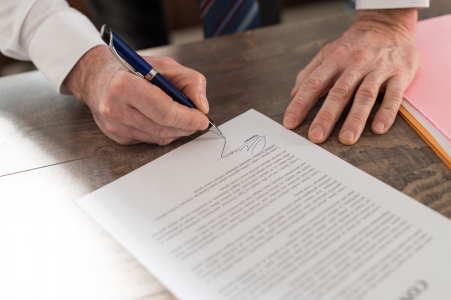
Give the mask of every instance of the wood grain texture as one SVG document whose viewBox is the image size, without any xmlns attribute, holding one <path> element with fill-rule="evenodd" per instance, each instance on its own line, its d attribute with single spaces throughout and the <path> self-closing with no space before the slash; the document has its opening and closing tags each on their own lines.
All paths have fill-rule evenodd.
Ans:
<svg viewBox="0 0 451 300">
<path fill-rule="evenodd" d="M 40 298 L 54 299 L 175 300 L 173 296 L 120 245 L 75 204 L 76 200 L 184 144 L 202 133 L 183 138 L 165 147 L 144 144 L 128 147 L 119 145 L 104 136 L 93 120 L 88 108 L 74 98 L 56 95 L 39 72 L 0 79 L 0 187 L 2 198 L 0 202 L 0 266 L 0 277 L 5 288 L 0 289 L 0 299 Z M 290 94 L 296 75 L 324 45 L 337 37 L 353 23 L 356 17 L 355 12 L 311 21 L 272 27 L 181 46 L 163 47 L 145 51 L 148 55 L 169 56 L 184 64 L 205 74 L 208 82 L 207 95 L 211 105 L 211 117 L 217 124 L 221 124 L 252 108 L 281 123 L 285 109 L 290 101 Z M 373 135 L 368 124 L 356 146 L 344 146 L 338 142 L 338 131 L 345 118 L 342 117 L 328 140 L 319 146 L 446 216 L 451 219 L 451 171 L 403 119 L 399 116 L 388 133 L 381 136 Z M 432 8 L 420 10 L 421 19 L 451 13 L 451 0 L 432 0 Z M 308 129 L 322 103 L 321 99 L 308 115 L 304 123 L 293 131 L 306 138 Z M 379 100 L 372 112 L 370 122 L 380 104 Z"/>
<path fill-rule="evenodd" d="M 41 73 L 36 71 L 21 75 L 17 75 L 3 78 L 0 81 L 0 176 L 83 158 L 106 152 L 128 148 L 117 144 L 105 136 L 97 127 L 87 106 L 72 97 L 60 96 L 54 91 Z"/>
</svg>

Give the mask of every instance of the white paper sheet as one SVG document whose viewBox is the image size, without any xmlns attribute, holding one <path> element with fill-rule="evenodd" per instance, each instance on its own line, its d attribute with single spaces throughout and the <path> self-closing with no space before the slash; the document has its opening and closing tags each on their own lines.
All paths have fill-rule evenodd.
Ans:
<svg viewBox="0 0 451 300">
<path fill-rule="evenodd" d="M 447 299 L 451 280 L 451 221 L 338 158 L 252 109 L 251 110 L 219 127 L 226 137 L 226 141 L 208 133 L 81 199 L 78 203 L 126 248 L 180 300 L 245 299 L 347 299 L 385 300 L 412 299 Z"/>
<path fill-rule="evenodd" d="M 406 100 L 404 98 L 401 105 L 417 120 L 432 136 L 448 155 L 451 156 L 451 140 L 449 139 L 439 130 L 421 113 Z"/>
</svg>

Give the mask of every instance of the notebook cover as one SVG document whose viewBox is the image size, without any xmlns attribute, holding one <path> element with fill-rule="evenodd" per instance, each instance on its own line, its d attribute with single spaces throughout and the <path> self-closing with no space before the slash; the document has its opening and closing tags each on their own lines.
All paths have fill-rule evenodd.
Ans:
<svg viewBox="0 0 451 300">
<path fill-rule="evenodd" d="M 420 59 L 418 71 L 412 83 L 405 93 L 404 98 L 419 112 L 426 118 L 446 137 L 451 140 L 451 124 L 450 120 L 451 110 L 451 15 L 446 15 L 421 21 L 418 24 L 415 42 L 419 53 Z"/>
</svg>

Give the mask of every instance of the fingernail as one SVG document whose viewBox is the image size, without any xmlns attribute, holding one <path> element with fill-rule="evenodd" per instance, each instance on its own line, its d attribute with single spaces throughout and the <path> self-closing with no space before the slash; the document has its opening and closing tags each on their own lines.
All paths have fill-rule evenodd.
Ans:
<svg viewBox="0 0 451 300">
<path fill-rule="evenodd" d="M 288 114 L 284 119 L 284 125 L 287 127 L 292 127 L 296 125 L 296 117 L 292 114 Z"/>
<path fill-rule="evenodd" d="M 207 120 L 203 120 L 202 122 L 201 120 L 200 126 L 199 124 L 198 130 L 203 130 L 207 129 L 208 125 L 209 125 L 209 121 Z"/>
<path fill-rule="evenodd" d="M 323 138 L 323 132 L 324 134 L 322 127 L 318 126 L 316 126 L 311 130 L 310 135 L 312 139 L 318 140 Z"/>
<path fill-rule="evenodd" d="M 204 94 L 200 94 L 199 97 L 199 99 L 202 105 L 207 112 L 209 111 L 209 106 L 208 101 L 205 95 Z"/>
<path fill-rule="evenodd" d="M 375 126 L 375 131 L 379 133 L 383 133 L 385 126 L 383 122 L 378 122 Z"/>
<path fill-rule="evenodd" d="M 354 137 L 355 134 L 353 130 L 349 129 L 347 129 L 343 131 L 341 135 L 342 139 L 349 141 L 353 141 Z"/>
</svg>

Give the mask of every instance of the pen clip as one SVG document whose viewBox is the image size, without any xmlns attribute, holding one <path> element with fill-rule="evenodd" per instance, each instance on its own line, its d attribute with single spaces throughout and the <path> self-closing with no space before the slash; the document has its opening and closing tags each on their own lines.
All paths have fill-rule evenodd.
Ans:
<svg viewBox="0 0 451 300">
<path fill-rule="evenodd" d="M 113 37 L 114 39 L 113 33 L 114 32 L 110 31 L 110 39 L 108 47 L 115 57 L 126 67 L 134 74 L 142 78 L 144 78 L 144 76 L 139 72 L 138 72 L 131 66 L 119 55 L 114 47 L 113 42 Z"/>
</svg>

